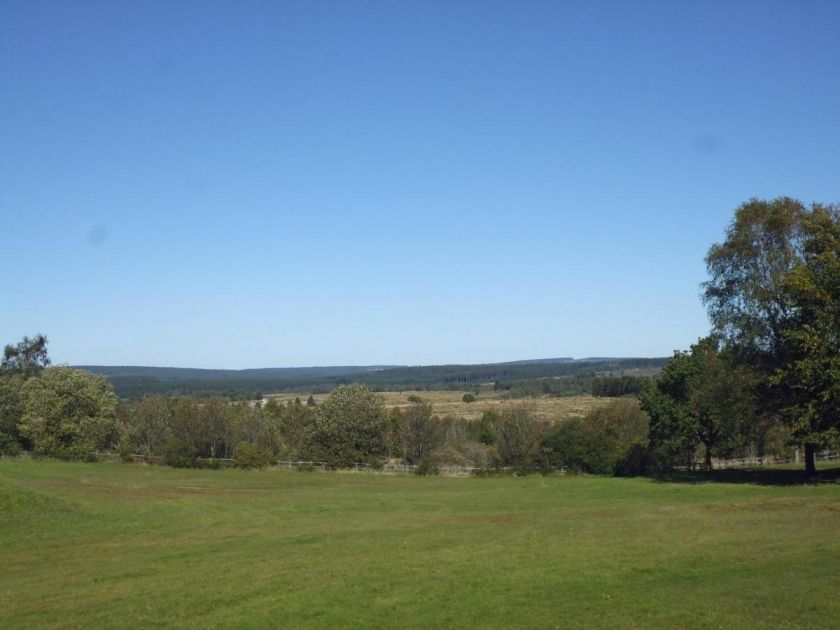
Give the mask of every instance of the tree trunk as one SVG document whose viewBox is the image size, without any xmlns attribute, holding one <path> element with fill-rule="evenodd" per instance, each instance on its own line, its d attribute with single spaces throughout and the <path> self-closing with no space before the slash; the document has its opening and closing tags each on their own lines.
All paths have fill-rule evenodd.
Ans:
<svg viewBox="0 0 840 630">
<path fill-rule="evenodd" d="M 705 450 L 705 457 L 704 466 L 706 470 L 712 470 L 712 456 L 710 447 L 706 445 Z"/>
<path fill-rule="evenodd" d="M 816 475 L 816 467 L 815 460 L 816 450 L 814 445 L 810 444 L 805 444 L 805 471 L 807 476 L 812 476 Z"/>
</svg>

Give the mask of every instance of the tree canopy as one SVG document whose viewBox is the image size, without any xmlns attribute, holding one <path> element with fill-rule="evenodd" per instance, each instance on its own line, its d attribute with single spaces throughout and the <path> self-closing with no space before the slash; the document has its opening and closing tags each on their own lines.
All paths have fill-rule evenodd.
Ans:
<svg viewBox="0 0 840 630">
<path fill-rule="evenodd" d="M 41 373 L 51 362 L 48 356 L 47 348 L 48 340 L 44 335 L 39 334 L 32 338 L 25 336 L 17 345 L 7 344 L 4 349 L 3 358 L 0 364 L 0 370 L 7 372 L 16 373 L 26 376 L 34 376 Z"/>
</svg>

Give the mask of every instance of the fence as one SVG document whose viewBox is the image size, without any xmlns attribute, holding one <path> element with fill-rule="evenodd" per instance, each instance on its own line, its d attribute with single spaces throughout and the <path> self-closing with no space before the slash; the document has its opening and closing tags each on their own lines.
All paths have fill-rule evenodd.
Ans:
<svg viewBox="0 0 840 630">
<path fill-rule="evenodd" d="M 712 458 L 712 469 L 723 469 L 787 464 L 798 463 L 800 460 L 798 456 L 784 458 L 780 458 L 772 456 L 754 457 L 727 459 L 722 459 Z M 840 460 L 840 452 L 824 451 L 815 454 L 816 461 L 835 461 Z"/>
<path fill-rule="evenodd" d="M 337 468 L 326 462 L 319 461 L 289 460 L 278 460 L 271 463 L 274 469 L 318 471 L 334 470 L 338 472 L 366 472 L 390 475 L 417 474 L 419 466 L 393 461 L 389 461 L 380 466 L 372 466 L 366 463 L 355 463 L 348 467 Z M 447 464 L 441 464 L 429 470 L 429 474 L 453 477 L 465 477 L 492 474 L 515 474 L 523 469 L 519 467 L 476 467 Z M 770 456 L 726 459 L 712 458 L 712 466 L 715 470 L 799 463 L 799 457 L 781 458 Z M 106 452 L 91 452 L 78 457 L 115 462 L 126 461 L 129 457 L 132 462 L 161 465 L 166 464 L 163 457 L 138 454 L 123 455 Z M 235 460 L 228 458 L 196 458 L 191 460 L 204 468 L 229 468 L 235 466 Z M 840 451 L 822 451 L 815 455 L 816 461 L 840 461 Z M 63 459 L 46 455 L 23 452 L 17 457 L 43 459 Z M 556 470 L 556 474 L 566 474 L 567 468 L 563 466 Z M 698 467 L 702 466 L 702 462 L 698 461 Z"/>
<path fill-rule="evenodd" d="M 417 475 L 418 466 L 391 461 L 386 462 L 380 466 L 373 466 L 366 463 L 355 463 L 347 467 L 336 468 L 327 462 L 298 460 L 275 460 L 271 467 L 276 470 L 323 471 L 331 470 L 341 473 L 367 472 L 389 475 Z M 519 467 L 475 467 L 450 464 L 442 464 L 430 469 L 428 474 L 453 477 L 466 477 L 493 474 L 515 474 L 523 469 Z M 139 454 L 120 455 L 115 453 L 94 451 L 79 456 L 79 459 L 88 459 L 112 462 L 125 462 L 129 461 L 154 465 L 165 465 L 164 457 Z M 230 468 L 235 466 L 235 460 L 228 458 L 195 458 L 191 460 L 203 468 Z M 39 459 L 67 459 L 28 452 L 23 452 L 15 457 Z M 561 467 L 554 472 L 562 475 L 567 472 L 566 467 Z"/>
</svg>

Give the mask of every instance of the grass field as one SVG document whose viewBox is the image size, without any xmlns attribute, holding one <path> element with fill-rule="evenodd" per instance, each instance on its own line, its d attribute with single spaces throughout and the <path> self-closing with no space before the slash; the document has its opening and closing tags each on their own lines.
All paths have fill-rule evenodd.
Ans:
<svg viewBox="0 0 840 630">
<path fill-rule="evenodd" d="M 502 409 L 507 406 L 526 405 L 532 409 L 534 417 L 551 421 L 584 416 L 589 410 L 609 404 L 612 399 L 586 395 L 576 396 L 541 396 L 510 400 L 505 400 L 500 393 L 489 391 L 482 391 L 473 403 L 464 403 L 462 399 L 465 392 L 449 390 L 415 391 L 406 390 L 402 392 L 380 392 L 387 408 L 410 406 L 409 396 L 416 395 L 432 405 L 435 414 L 442 416 L 451 415 L 466 419 L 478 419 L 485 411 Z M 298 398 L 304 402 L 310 394 L 292 393 L 270 396 L 281 403 Z M 328 394 L 315 394 L 314 399 L 318 402 L 324 401 Z"/>
<path fill-rule="evenodd" d="M 0 627 L 190 626 L 311 627 L 836 627 L 840 612 L 840 484 L 832 481 L 810 485 L 790 484 L 785 474 L 754 483 L 700 483 L 702 477 L 668 481 L 584 477 L 426 478 L 381 476 L 376 474 L 180 470 L 136 465 L 67 463 L 0 459 Z"/>
</svg>

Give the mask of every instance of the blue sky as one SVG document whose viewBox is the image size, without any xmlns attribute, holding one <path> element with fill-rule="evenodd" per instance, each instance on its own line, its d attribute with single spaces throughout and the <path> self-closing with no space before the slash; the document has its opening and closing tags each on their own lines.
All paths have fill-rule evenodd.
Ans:
<svg viewBox="0 0 840 630">
<path fill-rule="evenodd" d="M 240 368 L 295 365 L 476 362 L 559 356 L 661 356 L 688 345 L 709 328 L 699 296 L 707 247 L 720 238 L 737 205 L 752 197 L 794 196 L 805 201 L 840 202 L 840 2 L 255 2 L 65 2 L 5 1 L 0 27 L 0 342 L 43 331 L 55 362 Z"/>
</svg>

